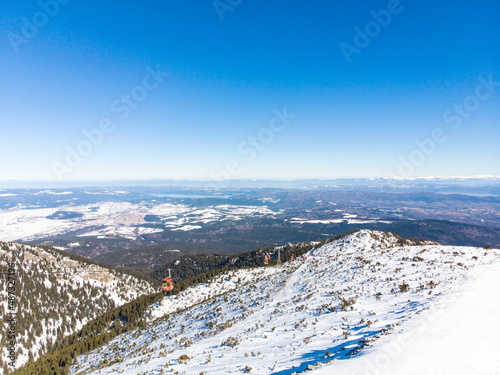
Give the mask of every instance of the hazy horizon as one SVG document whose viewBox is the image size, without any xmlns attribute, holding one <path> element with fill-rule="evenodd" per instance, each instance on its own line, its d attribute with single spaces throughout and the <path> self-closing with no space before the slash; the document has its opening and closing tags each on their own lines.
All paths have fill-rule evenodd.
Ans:
<svg viewBox="0 0 500 375">
<path fill-rule="evenodd" d="M 233 179 L 220 181 L 205 179 L 133 179 L 111 180 L 69 180 L 65 181 L 35 180 L 0 180 L 0 190 L 21 189 L 58 189 L 81 188 L 132 187 L 169 187 L 203 189 L 262 188 L 301 188 L 317 186 L 322 187 L 332 187 L 337 185 L 341 187 L 345 185 L 363 186 L 374 183 L 385 184 L 402 187 L 404 182 L 411 183 L 418 183 L 437 184 L 441 183 L 456 184 L 465 184 L 474 182 L 481 186 L 491 184 L 496 185 L 500 183 L 500 176 L 430 176 L 426 177 L 402 177 L 394 178 L 390 177 L 368 178 L 347 178 L 273 179 Z"/>
</svg>

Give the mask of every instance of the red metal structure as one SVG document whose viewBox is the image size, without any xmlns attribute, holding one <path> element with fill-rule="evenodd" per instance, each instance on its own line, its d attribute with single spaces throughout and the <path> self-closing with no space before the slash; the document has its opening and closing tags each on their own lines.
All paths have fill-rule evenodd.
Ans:
<svg viewBox="0 0 500 375">
<path fill-rule="evenodd" d="M 264 264 L 267 265 L 268 265 L 269 260 L 271 259 L 271 255 L 269 254 L 267 254 L 264 260 Z"/>
<path fill-rule="evenodd" d="M 162 281 L 162 291 L 168 291 L 172 290 L 174 285 L 173 282 L 171 275 L 171 269 L 168 269 L 169 273 L 169 274 L 168 278 L 164 278 Z"/>
</svg>

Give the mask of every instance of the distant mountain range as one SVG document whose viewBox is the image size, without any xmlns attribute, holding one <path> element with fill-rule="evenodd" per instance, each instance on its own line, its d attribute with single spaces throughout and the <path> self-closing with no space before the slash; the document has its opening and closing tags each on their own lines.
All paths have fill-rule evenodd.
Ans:
<svg viewBox="0 0 500 375">
<path fill-rule="evenodd" d="M 50 189 L 84 187 L 114 187 L 118 186 L 127 187 L 150 186 L 164 186 L 213 189 L 216 188 L 283 188 L 329 186 L 362 186 L 376 183 L 382 185 L 394 181 L 399 184 L 402 181 L 415 182 L 444 182 L 454 184 L 459 184 L 473 182 L 482 184 L 496 183 L 500 183 L 500 176 L 494 175 L 478 175 L 474 176 L 428 176 L 406 177 L 392 176 L 369 178 L 331 178 L 309 179 L 281 179 L 277 180 L 269 179 L 229 179 L 220 181 L 196 179 L 162 179 L 140 180 L 84 180 L 62 181 L 45 181 L 41 180 L 37 181 L 25 180 L 0 180 L 0 188 L 9 189 L 21 189 L 25 188 L 36 189 Z"/>
</svg>

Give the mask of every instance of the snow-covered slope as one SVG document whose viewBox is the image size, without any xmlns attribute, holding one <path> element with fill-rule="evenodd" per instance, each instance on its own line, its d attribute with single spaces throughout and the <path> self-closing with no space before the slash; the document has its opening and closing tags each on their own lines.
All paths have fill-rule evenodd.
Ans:
<svg viewBox="0 0 500 375">
<path fill-rule="evenodd" d="M 47 352 L 47 348 L 58 340 L 79 330 L 87 322 L 114 308 L 145 294 L 153 292 L 154 288 L 147 282 L 109 268 L 102 267 L 74 256 L 50 248 L 0 242 L 0 271 L 2 275 L 0 286 L 0 314 L 2 321 L 0 328 L 0 340 L 5 339 L 9 326 L 5 317 L 14 308 L 16 319 L 15 325 L 17 356 L 16 367 L 23 365 L 28 359 L 30 354 L 36 359 Z M 7 347 L 4 346 L 0 354 L 2 361 L 7 364 Z M 12 306 L 7 305 L 9 290 L 14 302 Z M 10 275 L 10 283 L 7 282 Z"/>
<path fill-rule="evenodd" d="M 498 340 L 500 333 L 500 299 L 500 264 L 481 266 L 472 271 L 471 282 L 455 288 L 452 292 L 442 296 L 427 310 L 401 326 L 397 335 L 386 336 L 359 356 L 347 361 L 336 361 L 335 366 L 335 374 L 348 374 L 371 375 L 377 374 L 392 375 L 410 375 L 433 374 L 447 375 L 464 374 L 500 374 L 500 364 Z M 310 375 L 332 375 L 332 368 L 328 365 L 317 369 Z"/>
<path fill-rule="evenodd" d="M 315 372 L 352 374 L 352 370 L 340 373 L 343 364 L 359 360 L 373 348 L 396 339 L 409 328 L 418 323 L 427 311 L 434 311 L 444 298 L 468 282 L 471 270 L 500 261 L 500 251 L 436 245 L 401 245 L 401 240 L 393 235 L 380 232 L 360 231 L 313 250 L 292 263 L 274 267 L 235 271 L 214 280 L 210 283 L 190 288 L 178 296 L 165 298 L 161 303 L 151 306 L 150 321 L 146 328 L 135 330 L 114 339 L 107 345 L 80 357 L 72 369 L 73 374 L 109 374 L 116 373 L 139 374 L 225 374 L 243 372 L 255 374 L 292 374 L 319 367 Z M 360 364 L 354 373 L 367 370 Z"/>
</svg>

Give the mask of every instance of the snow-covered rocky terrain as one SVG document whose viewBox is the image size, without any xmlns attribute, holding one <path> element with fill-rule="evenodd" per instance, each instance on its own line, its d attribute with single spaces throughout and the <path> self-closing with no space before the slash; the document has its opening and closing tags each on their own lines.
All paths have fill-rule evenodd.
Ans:
<svg viewBox="0 0 500 375">
<path fill-rule="evenodd" d="M 27 362 L 30 354 L 36 359 L 47 352 L 48 347 L 58 340 L 79 330 L 89 321 L 142 295 L 151 293 L 156 290 L 148 282 L 110 268 L 103 267 L 83 259 L 51 248 L 0 242 L 0 271 L 2 275 L 0 286 L 0 316 L 10 315 L 13 306 L 17 322 L 15 326 L 17 355 L 16 368 Z M 4 340 L 9 326 L 7 319 L 2 319 L 0 330 L 0 340 Z M 4 347 L 0 355 L 3 363 L 7 363 L 7 347 Z M 8 306 L 8 289 L 16 302 L 12 306 Z M 8 282 L 8 276 L 12 276 Z"/>
<path fill-rule="evenodd" d="M 290 264 L 247 270 L 232 271 L 205 284 L 197 285 L 176 296 L 167 297 L 150 308 L 149 322 L 144 329 L 137 329 L 115 338 L 107 345 L 79 357 L 72 369 L 71 374 L 219 374 L 242 373 L 286 375 L 307 371 L 320 374 L 381 374 L 395 362 L 395 374 L 401 363 L 400 353 L 411 357 L 411 346 L 406 346 L 403 340 L 409 333 L 421 329 L 411 337 L 419 337 L 421 344 L 412 350 L 417 354 L 433 342 L 434 348 L 438 347 L 441 339 L 433 334 L 436 323 L 428 317 L 438 313 L 442 305 L 447 312 L 463 307 L 459 290 L 487 288 L 487 282 L 471 287 L 475 275 L 494 275 L 500 262 L 500 251 L 480 248 L 443 246 L 432 243 L 417 245 L 388 233 L 363 230 L 316 248 Z M 491 358 L 481 373 L 498 373 L 500 362 Z M 394 344 L 399 347 L 381 364 L 374 361 Z M 496 346 L 497 335 L 482 336 L 483 347 Z M 476 313 L 478 323 L 483 318 L 498 320 L 490 311 L 485 315 L 479 309 Z M 498 327 L 498 323 L 487 321 L 478 325 L 481 329 Z M 448 333 L 460 338 L 460 333 L 448 326 Z M 468 357 L 472 368 L 480 358 Z M 463 328 L 464 321 L 457 323 L 457 330 Z M 422 330 L 430 320 L 429 331 Z M 468 301 L 475 301 L 469 290 Z M 466 313 L 470 315 L 474 307 L 470 306 Z M 453 351 L 447 350 L 447 354 L 453 358 Z"/>
</svg>

